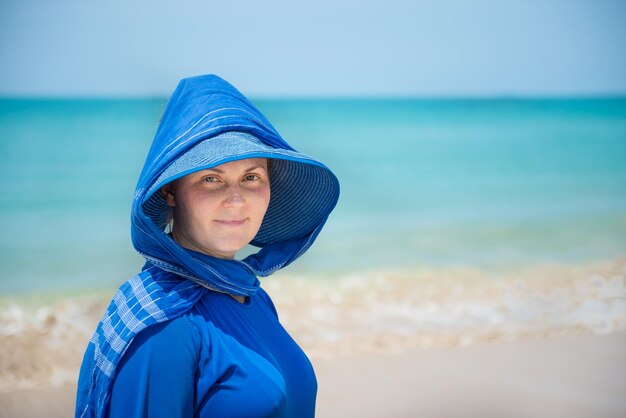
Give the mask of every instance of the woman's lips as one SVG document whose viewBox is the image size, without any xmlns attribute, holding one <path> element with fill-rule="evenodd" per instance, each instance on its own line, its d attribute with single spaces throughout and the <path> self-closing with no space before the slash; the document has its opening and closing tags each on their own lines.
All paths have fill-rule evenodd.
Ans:
<svg viewBox="0 0 626 418">
<path fill-rule="evenodd" d="M 227 226 L 232 226 L 234 227 L 242 225 L 246 222 L 247 218 L 243 219 L 229 220 L 216 220 L 216 222 L 222 225 Z"/>
</svg>

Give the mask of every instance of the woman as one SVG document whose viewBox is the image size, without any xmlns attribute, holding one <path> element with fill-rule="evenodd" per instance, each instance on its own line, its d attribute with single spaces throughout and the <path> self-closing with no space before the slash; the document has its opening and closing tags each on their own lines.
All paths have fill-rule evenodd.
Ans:
<svg viewBox="0 0 626 418">
<path fill-rule="evenodd" d="M 279 135 L 261 113 L 234 87 L 213 74 L 183 79 L 169 100 L 137 186 L 133 201 L 131 234 L 134 247 L 147 261 L 141 272 L 120 287 L 87 347 L 80 373 L 76 409 L 76 417 L 313 417 L 317 385 L 309 360 L 280 324 L 273 305 L 258 279 L 290 264 L 311 246 L 337 201 L 340 187 L 334 174 L 321 163 L 292 149 Z M 249 243 L 261 250 L 239 261 L 235 257 L 236 253 Z"/>
</svg>

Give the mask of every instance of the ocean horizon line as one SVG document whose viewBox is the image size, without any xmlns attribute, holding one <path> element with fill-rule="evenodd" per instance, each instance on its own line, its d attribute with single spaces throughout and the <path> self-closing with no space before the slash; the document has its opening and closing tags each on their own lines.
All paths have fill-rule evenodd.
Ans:
<svg viewBox="0 0 626 418">
<path fill-rule="evenodd" d="M 273 102 L 291 101 L 296 102 L 317 102 L 322 101 L 345 102 L 369 102 L 373 101 L 380 102 L 463 102 L 510 102 L 543 101 L 560 102 L 565 101 L 626 100 L 626 92 L 608 94 L 604 93 L 558 94 L 534 95 L 505 94 L 467 95 L 460 94 L 448 95 L 321 95 L 268 95 L 250 96 L 253 102 L 260 102 L 264 101 Z M 162 95 L 125 95 L 121 94 L 107 95 L 8 95 L 0 94 L 0 101 L 11 102 L 61 102 L 74 101 L 97 102 L 134 101 L 140 102 L 145 101 L 167 101 L 168 96 Z"/>
</svg>

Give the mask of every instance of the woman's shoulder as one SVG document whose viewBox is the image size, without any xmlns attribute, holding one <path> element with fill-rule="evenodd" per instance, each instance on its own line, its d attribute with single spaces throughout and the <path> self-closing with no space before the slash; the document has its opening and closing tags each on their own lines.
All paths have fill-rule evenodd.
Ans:
<svg viewBox="0 0 626 418">
<path fill-rule="evenodd" d="M 278 314 L 274 304 L 271 298 L 267 292 L 262 288 L 260 287 L 257 292 L 257 296 L 262 303 L 272 312 L 274 316 L 278 319 Z"/>
</svg>

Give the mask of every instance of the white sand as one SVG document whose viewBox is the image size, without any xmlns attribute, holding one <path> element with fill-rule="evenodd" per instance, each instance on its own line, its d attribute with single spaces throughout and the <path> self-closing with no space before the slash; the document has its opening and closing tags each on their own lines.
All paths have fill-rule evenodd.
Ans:
<svg viewBox="0 0 626 418">
<path fill-rule="evenodd" d="M 626 417 L 626 331 L 603 336 L 567 336 L 543 340 L 492 343 L 460 348 L 423 349 L 397 355 L 352 357 L 346 361 L 320 361 L 315 364 L 319 382 L 318 417 L 543 417 Z"/>
<path fill-rule="evenodd" d="M 435 348 L 414 350 L 400 354 L 374 355 L 361 355 L 314 362 L 319 384 L 317 411 L 318 417 L 509 417 L 595 417 L 626 417 L 626 332 L 622 331 L 606 335 L 578 335 L 526 341 L 484 343 L 462 348 Z M 73 384 L 43 389 L 17 390 L 0 393 L 0 417 L 72 417 L 75 392 Z"/>
</svg>

